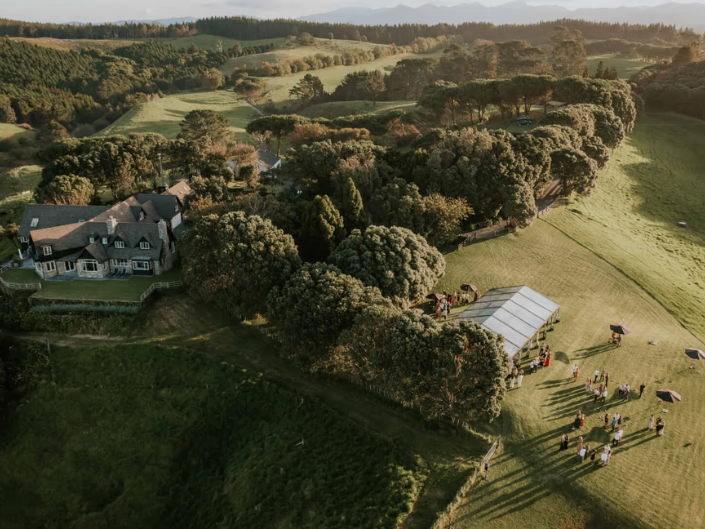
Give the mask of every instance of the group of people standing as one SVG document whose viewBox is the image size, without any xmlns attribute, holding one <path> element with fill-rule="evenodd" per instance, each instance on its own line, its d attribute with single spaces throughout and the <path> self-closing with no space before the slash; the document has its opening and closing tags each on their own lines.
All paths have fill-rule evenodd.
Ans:
<svg viewBox="0 0 705 529">
<path fill-rule="evenodd" d="M 478 300 L 480 296 L 478 291 L 475 292 L 472 300 L 470 293 L 466 292 L 459 293 L 457 290 L 448 294 L 447 291 L 443 291 L 443 297 L 437 300 L 435 308 L 436 316 L 439 322 L 442 316 L 446 320 L 452 306 L 466 305 Z"/>
<path fill-rule="evenodd" d="M 657 435 L 661 436 L 664 435 L 664 431 L 665 423 L 662 419 L 661 417 L 658 417 L 656 421 L 656 431 Z M 649 430 L 653 430 L 654 428 L 654 417 L 652 414 L 649 421 Z"/>
</svg>

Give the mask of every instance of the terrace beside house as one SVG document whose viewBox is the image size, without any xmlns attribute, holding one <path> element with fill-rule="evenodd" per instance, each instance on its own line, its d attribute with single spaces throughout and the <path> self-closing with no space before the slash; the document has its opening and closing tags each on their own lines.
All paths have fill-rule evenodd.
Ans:
<svg viewBox="0 0 705 529">
<path fill-rule="evenodd" d="M 185 179 L 160 194 L 139 194 L 111 207 L 103 206 L 27 205 L 18 232 L 22 258 L 30 260 L 39 276 L 45 279 L 61 276 L 67 278 L 126 278 L 135 275 L 159 275 L 171 269 L 176 259 L 176 242 L 184 232 L 183 213 L 186 196 L 192 191 Z"/>
</svg>

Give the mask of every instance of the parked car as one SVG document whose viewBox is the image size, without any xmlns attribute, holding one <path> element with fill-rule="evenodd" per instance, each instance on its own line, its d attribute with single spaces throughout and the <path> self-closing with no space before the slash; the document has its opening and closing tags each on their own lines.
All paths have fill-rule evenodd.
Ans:
<svg viewBox="0 0 705 529">
<path fill-rule="evenodd" d="M 517 122 L 520 126 L 532 124 L 532 120 L 533 121 L 531 117 L 527 115 L 522 115 L 524 116 L 520 116 L 517 118 Z"/>
</svg>

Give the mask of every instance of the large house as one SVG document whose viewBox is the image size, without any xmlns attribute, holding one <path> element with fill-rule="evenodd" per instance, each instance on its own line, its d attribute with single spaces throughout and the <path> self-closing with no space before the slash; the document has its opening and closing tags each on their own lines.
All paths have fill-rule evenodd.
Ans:
<svg viewBox="0 0 705 529">
<path fill-rule="evenodd" d="M 184 231 L 182 214 L 186 197 L 191 191 L 187 181 L 183 180 L 160 194 L 139 194 L 113 206 L 27 205 L 18 232 L 23 257 L 33 259 L 36 271 L 43 279 L 63 275 L 87 278 L 124 277 L 132 275 L 158 275 L 170 269 L 175 261 L 176 242 Z"/>
</svg>

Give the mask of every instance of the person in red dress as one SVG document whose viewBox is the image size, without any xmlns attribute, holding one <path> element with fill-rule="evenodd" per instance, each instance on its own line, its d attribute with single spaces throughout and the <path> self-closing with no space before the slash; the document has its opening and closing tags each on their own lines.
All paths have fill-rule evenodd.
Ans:
<svg viewBox="0 0 705 529">
<path fill-rule="evenodd" d="M 544 362 L 544 367 L 546 367 L 550 366 L 551 354 L 550 350 L 546 355 L 545 364 Z"/>
</svg>

